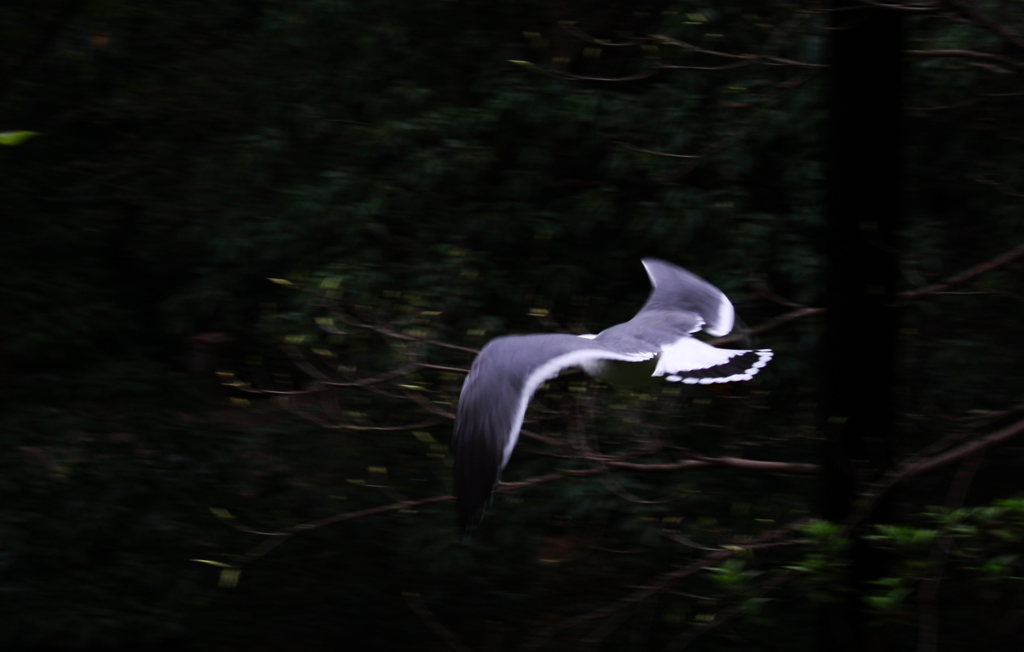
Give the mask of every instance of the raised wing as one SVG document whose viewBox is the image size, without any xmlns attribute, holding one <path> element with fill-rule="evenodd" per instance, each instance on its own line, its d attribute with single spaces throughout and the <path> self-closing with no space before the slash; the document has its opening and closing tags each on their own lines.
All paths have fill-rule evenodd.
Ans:
<svg viewBox="0 0 1024 652">
<path fill-rule="evenodd" d="M 703 329 L 710 334 L 716 336 L 723 336 L 732 331 L 736 314 L 733 305 L 723 292 L 698 276 L 670 263 L 652 258 L 644 258 L 642 261 L 654 289 L 639 314 L 649 310 L 668 311 L 687 311 L 699 315 L 704 321 Z"/>
</svg>

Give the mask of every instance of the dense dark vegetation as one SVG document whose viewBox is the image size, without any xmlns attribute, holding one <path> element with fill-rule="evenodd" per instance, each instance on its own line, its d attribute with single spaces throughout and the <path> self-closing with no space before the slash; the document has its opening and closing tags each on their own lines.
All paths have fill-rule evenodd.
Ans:
<svg viewBox="0 0 1024 652">
<path fill-rule="evenodd" d="M 995 0 L 826 6 L 779 2 L 383 2 L 379 0 L 168 0 L 160 3 L 17 0 L 0 8 L 0 187 L 4 206 L 0 229 L 0 644 L 6 649 L 457 649 L 815 649 L 1019 650 L 1024 636 L 1024 497 L 1019 493 L 1024 304 L 1024 8 Z M 496 334 L 536 331 L 594 332 L 631 316 L 647 295 L 642 256 L 658 256 L 692 269 L 730 294 L 744 323 L 730 342 L 774 348 L 775 360 L 753 383 L 713 388 L 654 387 L 629 393 L 569 374 L 537 396 L 503 490 L 472 540 L 455 537 L 446 450 L 461 379 L 476 349 Z"/>
</svg>

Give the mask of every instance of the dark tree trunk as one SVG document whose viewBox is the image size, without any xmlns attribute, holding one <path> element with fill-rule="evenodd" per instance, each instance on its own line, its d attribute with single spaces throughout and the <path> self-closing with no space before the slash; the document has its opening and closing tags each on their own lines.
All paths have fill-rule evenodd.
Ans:
<svg viewBox="0 0 1024 652">
<path fill-rule="evenodd" d="M 896 234 L 901 211 L 902 75 L 903 15 L 899 12 L 837 0 L 831 17 L 830 48 L 829 123 L 826 137 L 827 309 L 822 378 L 821 414 L 826 440 L 821 487 L 821 517 L 840 523 L 850 516 L 856 494 L 889 466 L 887 452 L 894 430 L 895 347 L 898 324 L 894 302 L 897 280 Z M 827 610 L 823 617 L 822 648 L 831 652 L 874 649 L 865 629 L 861 597 L 865 582 L 880 575 L 882 561 L 872 555 L 855 531 L 849 599 Z M 884 504 L 873 513 L 872 521 L 884 520 Z"/>
</svg>

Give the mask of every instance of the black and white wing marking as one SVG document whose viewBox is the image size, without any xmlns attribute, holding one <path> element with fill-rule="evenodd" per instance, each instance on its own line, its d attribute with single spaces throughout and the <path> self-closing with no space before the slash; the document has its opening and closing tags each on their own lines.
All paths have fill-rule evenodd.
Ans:
<svg viewBox="0 0 1024 652">
<path fill-rule="evenodd" d="M 476 358 L 464 383 L 457 410 L 454 441 L 454 487 L 461 530 L 479 522 L 515 446 L 530 398 L 541 384 L 569 367 L 580 367 L 591 374 L 613 383 L 635 374 L 624 371 L 646 361 L 652 367 L 642 373 L 674 382 L 709 384 L 749 380 L 772 358 L 772 351 L 720 349 L 693 338 L 692 334 L 701 330 L 720 337 L 731 332 L 735 318 L 734 308 L 724 293 L 697 276 L 665 261 L 649 258 L 642 261 L 653 285 L 652 293 L 637 315 L 627 322 L 610 327 L 598 334 L 578 337 L 561 334 L 498 337 L 487 344 Z"/>
</svg>

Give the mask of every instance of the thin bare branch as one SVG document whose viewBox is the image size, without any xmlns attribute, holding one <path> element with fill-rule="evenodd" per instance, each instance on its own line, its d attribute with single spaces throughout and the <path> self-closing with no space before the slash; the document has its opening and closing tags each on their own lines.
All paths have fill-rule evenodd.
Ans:
<svg viewBox="0 0 1024 652">
<path fill-rule="evenodd" d="M 240 392 L 251 394 L 258 394 L 270 396 L 287 397 L 311 395 L 323 392 L 325 388 L 319 384 L 313 385 L 304 389 L 296 390 L 274 390 L 255 387 L 249 384 L 239 380 L 222 382 L 222 384 Z"/>
<path fill-rule="evenodd" d="M 877 0 L 860 0 L 861 3 L 877 8 L 893 11 L 897 11 L 907 13 L 936 13 L 942 9 L 941 3 L 935 2 L 908 3 L 904 4 L 888 3 L 880 2 Z"/>
<path fill-rule="evenodd" d="M 621 77 L 599 77 L 578 75 L 565 72 L 548 70 L 546 73 L 551 76 L 557 78 L 576 81 L 626 82 L 649 78 L 659 73 L 663 69 L 660 66 L 649 70 Z"/>
<path fill-rule="evenodd" d="M 650 34 L 651 40 L 678 47 L 693 52 L 705 54 L 716 57 L 748 61 L 758 58 L 759 55 L 749 54 L 735 54 L 708 49 L 679 39 L 660 34 Z"/>
<path fill-rule="evenodd" d="M 990 434 L 961 445 L 946 453 L 934 456 L 914 463 L 905 468 L 897 470 L 893 479 L 895 483 L 904 482 L 916 476 L 938 469 L 999 444 L 1004 443 L 1024 433 L 1024 419 Z"/>
<path fill-rule="evenodd" d="M 659 64 L 659 68 L 665 70 L 680 70 L 703 71 L 722 71 L 743 68 L 752 65 L 754 61 L 739 61 L 737 62 L 715 66 L 682 65 L 674 64 Z"/>
<path fill-rule="evenodd" d="M 336 388 L 349 387 L 364 387 L 377 384 L 413 373 L 422 368 L 427 368 L 427 366 L 419 363 L 412 363 L 407 365 L 373 377 L 367 378 L 363 378 L 357 381 L 351 382 L 325 381 L 322 385 Z"/>
<path fill-rule="evenodd" d="M 949 110 L 958 109 L 977 104 L 985 98 L 973 98 L 948 104 L 925 106 L 916 106 L 908 107 L 907 111 L 912 114 L 914 113 Z"/>
<path fill-rule="evenodd" d="M 574 25 L 563 23 L 558 26 L 566 32 L 585 42 L 604 47 L 633 47 L 643 45 L 649 42 L 650 38 L 643 38 L 626 41 L 616 42 L 595 38 Z"/>
<path fill-rule="evenodd" d="M 731 335 L 710 340 L 711 345 L 718 345 L 736 342 L 741 340 L 750 335 L 757 334 L 771 330 L 791 321 L 815 315 L 824 314 L 825 308 L 805 307 L 783 314 L 742 332 Z"/>
<path fill-rule="evenodd" d="M 414 402 L 426 411 L 449 421 L 454 420 L 455 414 L 449 411 L 443 409 L 433 402 L 418 393 L 414 393 L 406 394 L 403 398 L 410 400 Z"/>
<path fill-rule="evenodd" d="M 721 466 L 753 470 L 808 475 L 816 474 L 821 470 L 818 464 L 776 462 L 730 457 L 702 458 L 676 462 L 659 464 L 650 464 L 609 461 L 604 463 L 610 467 L 626 470 L 659 472 L 685 470 L 717 466 Z"/>
<path fill-rule="evenodd" d="M 1024 242 L 1011 249 L 1006 251 L 987 261 L 956 274 L 938 283 L 914 290 L 903 292 L 898 295 L 900 299 L 913 299 L 926 295 L 936 293 L 954 285 L 968 281 L 1009 263 L 1024 255 Z"/>
<path fill-rule="evenodd" d="M 799 309 L 807 308 L 808 306 L 799 303 L 778 295 L 766 288 L 757 289 L 757 293 L 761 296 L 781 305 L 783 305 L 790 308 Z"/>
<path fill-rule="evenodd" d="M 651 40 L 679 47 L 692 52 L 704 54 L 714 57 L 737 60 L 733 67 L 739 67 L 745 65 L 779 65 L 809 68 L 827 68 L 827 64 L 819 64 L 788 59 L 772 55 L 758 54 L 735 54 L 707 49 L 678 39 L 659 34 L 651 34 Z M 678 66 L 664 65 L 665 69 L 672 69 Z M 704 69 L 724 69 L 729 66 L 724 66 L 720 68 L 701 68 Z"/>
<path fill-rule="evenodd" d="M 924 474 L 944 467 L 992 447 L 1006 442 L 1024 433 L 1024 418 L 991 434 L 977 438 L 962 444 L 944 453 L 927 456 L 914 456 L 881 479 L 863 499 L 858 508 L 846 522 L 847 528 L 855 528 L 869 515 L 882 496 L 898 485 Z"/>
<path fill-rule="evenodd" d="M 358 328 L 375 332 L 384 336 L 399 340 L 419 342 L 442 348 L 473 354 L 479 353 L 479 350 L 451 344 L 433 339 L 405 334 L 393 330 L 377 324 L 370 324 L 363 322 L 341 312 L 334 312 L 333 315 L 349 325 Z"/>
<path fill-rule="evenodd" d="M 800 67 L 811 69 L 821 69 L 829 67 L 828 64 L 820 64 L 795 60 L 776 56 L 768 56 L 762 55 L 758 63 L 765 65 Z"/>
<path fill-rule="evenodd" d="M 968 19 L 975 24 L 985 29 L 1018 48 L 1024 49 L 1024 38 L 1001 23 L 983 14 L 967 3 L 960 0 L 946 0 L 947 7 Z"/>
<path fill-rule="evenodd" d="M 432 364 L 424 363 L 419 363 L 418 366 L 422 368 L 427 369 L 465 374 L 469 374 L 469 369 L 457 367 L 452 367 Z"/>
<path fill-rule="evenodd" d="M 703 155 L 681 154 L 674 154 L 642 148 L 622 141 L 616 141 L 614 144 L 629 150 L 642 153 L 665 157 L 687 159 L 698 159 L 703 157 Z"/>
<path fill-rule="evenodd" d="M 994 186 L 1001 194 L 1016 198 L 1024 198 L 1024 194 L 1015 190 L 1009 189 L 1007 184 L 988 179 L 968 176 L 971 180 L 981 184 Z"/>
<path fill-rule="evenodd" d="M 933 49 L 929 50 L 907 50 L 906 54 L 910 56 L 921 57 L 941 57 L 962 58 L 997 63 L 1011 68 L 1024 69 L 1024 62 L 1018 61 L 1012 58 L 997 54 L 973 50 L 959 49 Z"/>
<path fill-rule="evenodd" d="M 326 429 L 373 432 L 396 432 L 427 429 L 444 423 L 445 419 L 437 419 L 397 426 L 364 426 L 352 424 L 329 422 L 307 411 L 295 408 L 289 408 L 290 412 L 315 424 Z"/>
<path fill-rule="evenodd" d="M 693 549 L 710 552 L 714 552 L 718 550 L 717 548 L 713 548 L 700 545 L 682 536 L 677 533 L 663 530 L 660 534 L 672 541 Z"/>
<path fill-rule="evenodd" d="M 261 531 L 253 529 L 238 523 L 230 523 L 234 528 L 247 533 L 269 537 L 287 537 L 300 532 L 316 529 L 324 526 L 374 515 L 419 507 L 429 504 L 454 500 L 454 496 L 446 495 L 402 501 L 374 507 L 334 515 L 321 519 L 300 524 L 277 531 Z"/>
</svg>

